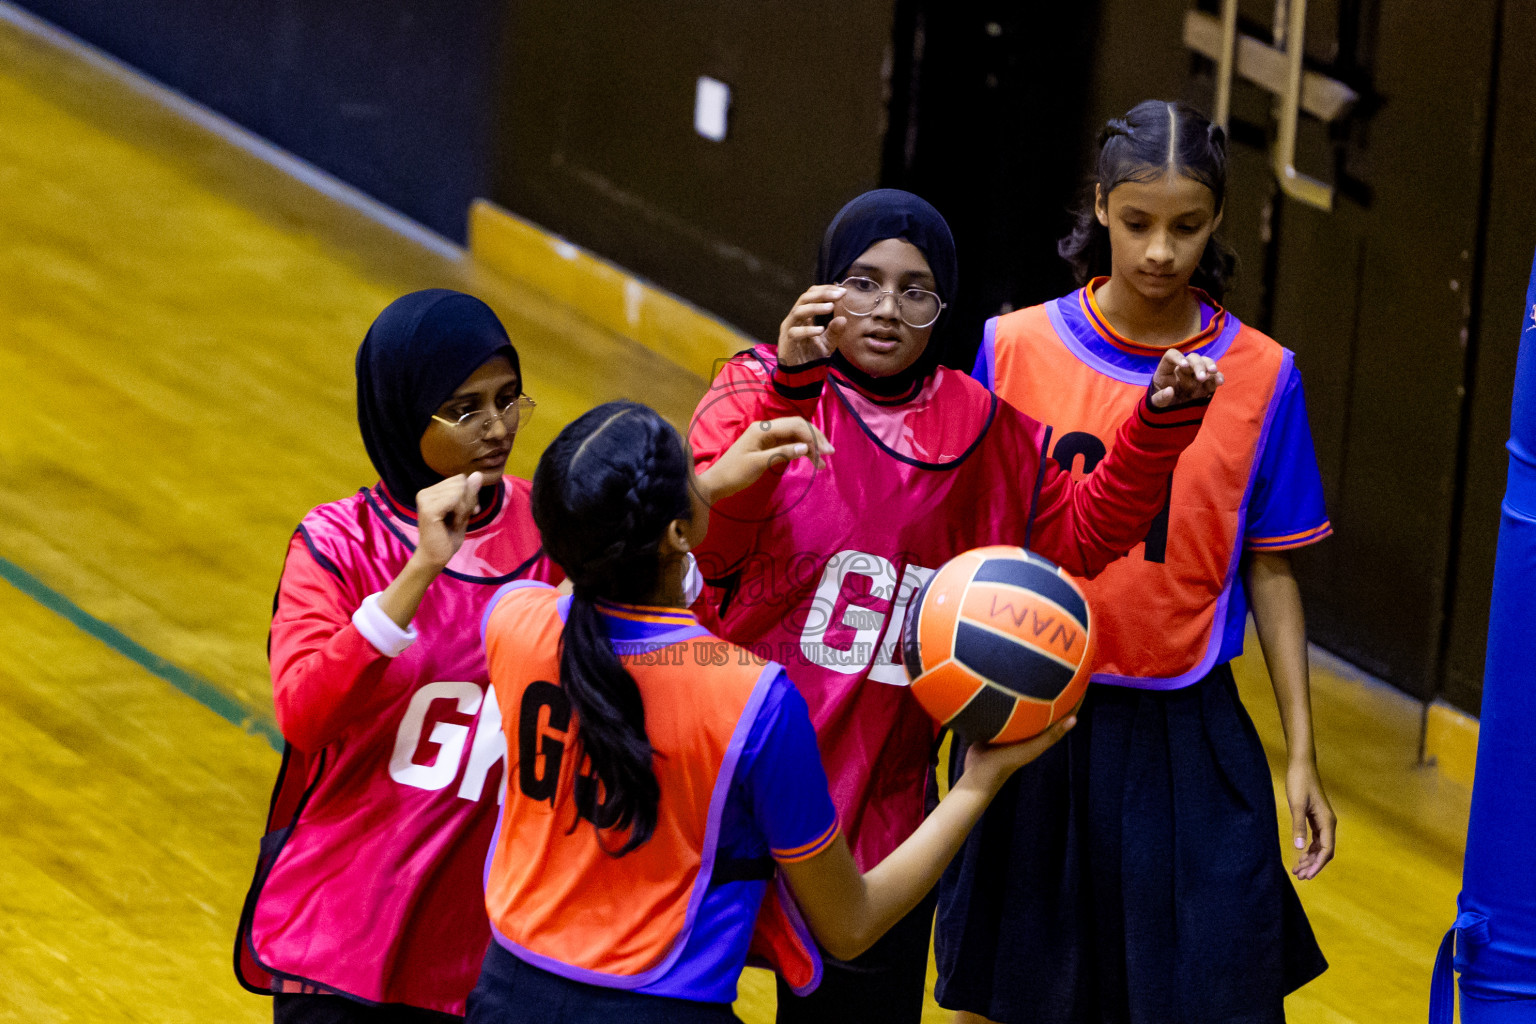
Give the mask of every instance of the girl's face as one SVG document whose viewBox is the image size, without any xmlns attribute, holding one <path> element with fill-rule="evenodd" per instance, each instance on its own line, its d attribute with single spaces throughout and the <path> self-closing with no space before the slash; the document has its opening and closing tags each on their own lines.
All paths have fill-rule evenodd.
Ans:
<svg viewBox="0 0 1536 1024">
<path fill-rule="evenodd" d="M 444 477 L 480 471 L 488 485 L 501 476 L 513 445 L 517 423 L 517 410 L 510 411 L 505 417 L 500 414 L 521 395 L 521 382 L 506 355 L 496 355 L 477 368 L 438 409 L 421 439 L 420 451 L 427 466 Z M 458 422 L 470 414 L 468 422 Z"/>
<path fill-rule="evenodd" d="M 1149 301 L 1158 302 L 1175 296 L 1187 285 L 1199 262 L 1210 237 L 1221 222 L 1221 212 L 1215 209 L 1214 195 L 1208 187 L 1179 173 L 1168 172 L 1147 182 L 1126 181 L 1114 187 L 1107 197 L 1100 191 L 1096 192 L 1095 212 L 1100 223 L 1109 229 L 1113 278 Z"/>
<path fill-rule="evenodd" d="M 840 301 L 835 305 L 834 317 L 843 317 L 847 322 L 830 339 L 845 358 L 861 371 L 874 377 L 887 377 L 901 372 L 915 363 L 927 346 L 934 327 L 913 328 L 900 318 L 895 297 L 910 287 L 937 292 L 936 280 L 922 251 L 905 239 L 883 239 L 869 247 L 849 268 L 843 277 L 862 277 L 875 281 L 884 294 L 871 314 L 859 317 L 848 313 Z"/>
</svg>

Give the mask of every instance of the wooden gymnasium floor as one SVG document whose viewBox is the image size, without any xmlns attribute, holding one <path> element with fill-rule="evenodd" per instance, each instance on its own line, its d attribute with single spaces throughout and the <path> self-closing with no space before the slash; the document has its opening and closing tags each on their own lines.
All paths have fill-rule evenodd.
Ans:
<svg viewBox="0 0 1536 1024">
<path fill-rule="evenodd" d="M 351 356 L 372 315 L 399 292 L 438 284 L 469 289 L 489 299 L 510 326 L 540 410 L 515 452 L 513 470 L 526 475 L 554 430 L 595 401 L 632 395 L 684 421 L 704 382 L 515 281 L 492 278 L 455 249 L 334 188 L 254 156 L 236 133 L 215 131 L 154 89 L 49 37 L 0 3 L 0 510 L 0 841 L 0 1021 L 258 1021 L 269 1004 L 238 989 L 229 966 L 230 942 L 276 765 L 264 654 L 266 619 L 285 541 L 300 514 L 372 479 L 353 422 Z M 1415 766 L 1418 708 L 1389 689 L 1321 665 L 1314 677 L 1323 768 L 1342 819 L 1340 859 L 1301 893 L 1334 968 L 1289 1003 L 1295 1022 L 1400 1022 L 1424 1018 L 1432 952 L 1455 910 L 1468 793 Z M 1261 664 L 1249 659 L 1239 677 L 1272 756 L 1280 754 L 1277 723 Z M 742 1017 L 771 1020 L 772 988 L 755 972 L 743 984 Z"/>
</svg>

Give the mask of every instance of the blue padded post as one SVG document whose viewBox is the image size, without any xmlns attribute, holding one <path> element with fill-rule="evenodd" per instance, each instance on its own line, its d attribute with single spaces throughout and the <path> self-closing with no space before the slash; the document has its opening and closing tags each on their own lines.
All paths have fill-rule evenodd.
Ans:
<svg viewBox="0 0 1536 1024">
<path fill-rule="evenodd" d="M 1536 267 L 1534 263 L 1524 311 L 1514 390 L 1508 478 L 1497 548 L 1476 765 L 1458 920 L 1443 945 L 1432 985 L 1431 1024 L 1451 1024 L 1451 966 L 1459 973 L 1463 1024 L 1536 1024 Z"/>
</svg>

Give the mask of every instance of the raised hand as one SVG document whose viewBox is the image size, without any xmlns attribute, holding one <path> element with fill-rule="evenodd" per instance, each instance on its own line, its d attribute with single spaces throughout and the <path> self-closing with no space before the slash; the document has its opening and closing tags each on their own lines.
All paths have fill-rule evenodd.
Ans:
<svg viewBox="0 0 1536 1024">
<path fill-rule="evenodd" d="M 461 474 L 446 479 L 417 493 L 418 540 L 416 549 L 400 572 L 379 596 L 379 608 L 402 629 L 408 628 L 428 587 L 447 565 L 462 544 L 470 521 L 478 510 L 478 493 L 483 481 L 482 473 L 475 472 L 465 476 Z"/>
<path fill-rule="evenodd" d="M 697 482 L 703 497 L 710 504 L 736 493 L 756 482 L 771 466 L 787 464 L 798 458 L 808 457 L 819 470 L 823 464 L 822 458 L 834 450 L 820 430 L 800 416 L 751 422 L 737 440 L 706 470 L 698 475 Z"/>
<path fill-rule="evenodd" d="M 846 325 L 846 317 L 837 316 L 824 326 L 814 323 L 817 317 L 833 314 L 835 301 L 843 296 L 845 289 L 836 285 L 816 285 L 804 292 L 781 324 L 777 348 L 778 361 L 785 366 L 794 366 L 830 357 L 836 346 L 831 340 L 830 334 Z"/>
<path fill-rule="evenodd" d="M 1219 370 L 1215 360 L 1196 354 L 1185 355 L 1170 347 L 1165 353 L 1153 377 L 1151 403 L 1159 409 L 1209 398 L 1224 381 L 1224 376 Z"/>
<path fill-rule="evenodd" d="M 416 556 L 439 571 L 444 568 L 461 546 L 469 523 L 478 510 L 478 494 L 483 482 L 482 473 L 474 472 L 466 476 L 462 474 L 447 478 L 417 493 L 418 540 Z"/>
</svg>

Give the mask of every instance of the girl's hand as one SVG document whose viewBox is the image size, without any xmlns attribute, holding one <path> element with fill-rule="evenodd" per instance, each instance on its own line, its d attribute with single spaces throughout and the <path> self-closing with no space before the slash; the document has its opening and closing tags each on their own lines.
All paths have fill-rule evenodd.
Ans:
<svg viewBox="0 0 1536 1024">
<path fill-rule="evenodd" d="M 781 324 L 777 348 L 778 362 L 786 366 L 795 366 L 830 357 L 836 346 L 830 340 L 831 332 L 842 328 L 847 322 L 845 317 L 838 316 L 822 327 L 814 322 L 817 316 L 830 316 L 834 310 L 834 302 L 843 296 L 845 289 L 835 285 L 816 285 L 804 292 Z"/>
<path fill-rule="evenodd" d="M 930 892 L 1002 785 L 1015 770 L 1039 756 L 1071 728 L 1076 718 L 1070 715 L 1037 738 L 1017 744 L 972 747 L 967 753 L 965 772 L 935 810 L 893 851 L 862 876 L 843 835 L 837 835 L 830 846 L 808 859 L 781 865 L 787 881 L 816 939 L 835 956 L 846 960 L 857 957 Z"/>
<path fill-rule="evenodd" d="M 1203 400 L 1211 397 L 1225 379 L 1214 360 L 1197 354 L 1185 355 L 1170 347 L 1165 353 L 1152 379 L 1151 405 L 1161 408 Z"/>
<path fill-rule="evenodd" d="M 471 519 L 479 510 L 478 493 L 482 485 L 482 473 L 476 472 L 467 475 L 455 475 L 417 493 L 418 542 L 415 555 L 428 567 L 440 572 L 460 548 Z"/>
<path fill-rule="evenodd" d="M 1297 879 L 1306 880 L 1315 877 L 1334 856 L 1336 816 L 1325 794 L 1315 763 L 1308 761 L 1291 762 L 1287 772 L 1286 789 L 1293 827 L 1293 845 L 1302 852 L 1294 871 Z M 1309 823 L 1312 834 L 1310 844 L 1306 841 Z"/>
<path fill-rule="evenodd" d="M 752 485 L 772 466 L 786 464 L 798 458 L 809 457 L 819 470 L 823 465 L 823 457 L 834 450 L 820 430 L 801 417 L 785 417 L 750 423 L 739 438 L 706 470 L 696 477 L 702 498 L 711 505 Z"/>
<path fill-rule="evenodd" d="M 1044 733 L 1030 740 L 1002 745 L 972 745 L 966 753 L 964 774 L 956 785 L 972 784 L 981 787 L 989 799 L 1020 768 L 1038 758 L 1076 725 L 1076 714 L 1070 714 L 1047 729 Z"/>
</svg>

